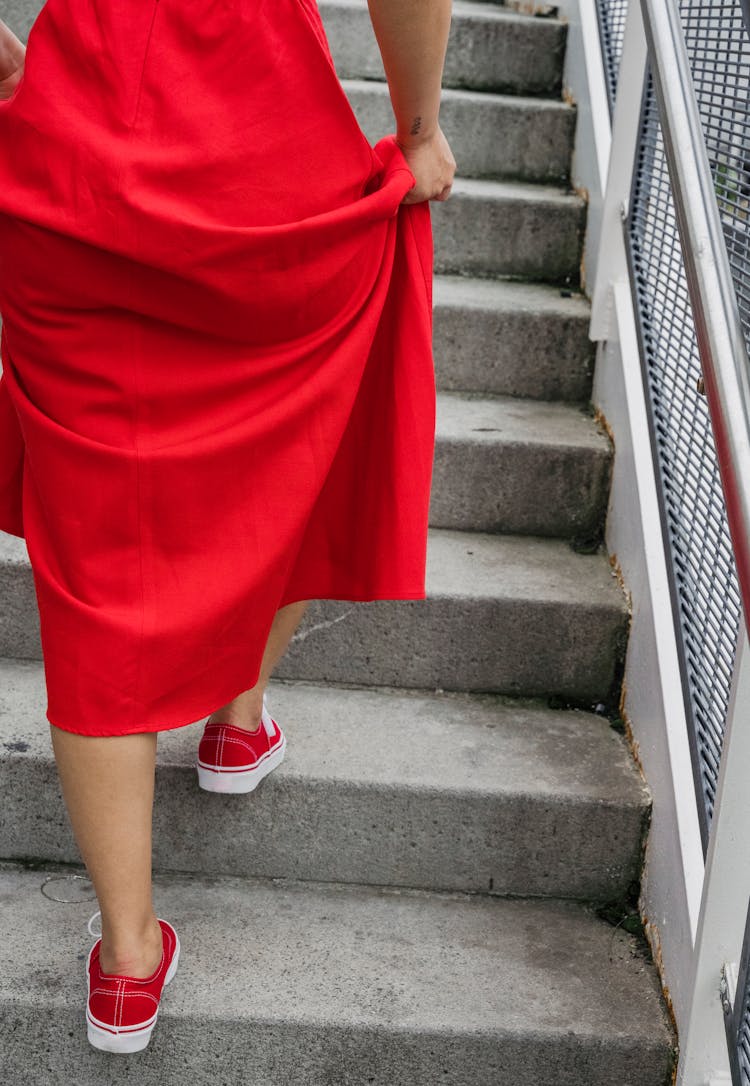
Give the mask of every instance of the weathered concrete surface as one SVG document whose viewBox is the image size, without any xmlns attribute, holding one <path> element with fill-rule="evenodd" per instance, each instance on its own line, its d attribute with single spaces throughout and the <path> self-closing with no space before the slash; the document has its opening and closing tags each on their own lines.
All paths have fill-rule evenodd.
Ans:
<svg viewBox="0 0 750 1086">
<path fill-rule="evenodd" d="M 498 94 L 445 88 L 441 94 L 440 123 L 455 156 L 459 175 L 472 178 L 509 178 L 546 183 L 562 183 L 567 181 L 576 121 L 576 107 L 561 100 Z M 341 81 L 360 125 L 372 144 L 387 133 L 395 132 L 396 124 L 386 83 L 373 80 L 348 79 Z"/>
<path fill-rule="evenodd" d="M 493 4 L 455 0 L 443 80 L 445 87 L 466 87 L 482 90 L 494 90 L 523 95 L 560 94 L 567 26 L 562 20 L 539 19 L 507 11 Z M 320 0 L 319 7 L 339 77 L 386 78 L 365 0 Z M 24 40 L 32 23 L 42 6 L 39 0 L 5 0 L 1 15 Z"/>
<path fill-rule="evenodd" d="M 440 695 L 272 682 L 268 692 L 269 707 L 288 737 L 286 760 L 250 796 L 226 797 L 203 793 L 196 784 L 195 757 L 203 721 L 159 734 L 154 859 L 159 869 L 554 896 L 606 901 L 622 895 L 639 876 L 643 826 L 650 800 L 623 741 L 602 718 L 581 712 L 553 712 L 538 704 L 513 703 L 493 696 Z M 5 814 L 0 826 L 0 859 L 41 857 L 74 863 L 81 859 L 69 829 L 52 754 L 41 664 L 0 660 L 0 782 Z"/>
<path fill-rule="evenodd" d="M 277 671 L 277 677 L 379 685 L 485 691 L 534 696 L 556 695 L 590 701 L 601 699 L 609 691 L 630 621 L 625 600 L 604 555 L 578 555 L 564 542 L 527 536 L 503 536 L 431 528 L 427 556 L 427 600 L 358 603 L 314 600 Z"/>
<path fill-rule="evenodd" d="M 434 266 L 437 273 L 457 273 L 474 276 L 512 275 L 521 278 L 575 286 L 579 281 L 579 265 L 585 221 L 586 203 L 581 197 L 557 186 L 515 181 L 493 181 L 456 178 L 449 199 L 443 202 L 430 202 L 434 241 Z"/>
<path fill-rule="evenodd" d="M 533 536 L 497 535 L 430 528 L 427 554 L 426 599 L 368 601 L 315 600 L 311 603 L 276 673 L 279 678 L 505 693 L 523 696 L 560 696 L 586 701 L 600 701 L 609 691 L 624 644 L 629 618 L 625 599 L 603 554 L 576 554 L 566 542 Z M 21 560 L 21 542 L 0 533 L 0 571 L 7 562 L 8 607 L 0 617 L 0 656 L 39 657 L 40 649 L 34 638 L 36 612 L 24 609 L 31 571 Z"/>
<path fill-rule="evenodd" d="M 443 76 L 443 86 L 507 92 L 523 95 L 560 95 L 567 28 L 566 22 L 556 19 L 540 19 L 507 11 L 495 4 L 454 0 L 451 25 Z M 342 78 L 353 76 L 383 80 L 384 71 L 365 0 L 320 0 L 319 7 L 338 74 Z"/>
<path fill-rule="evenodd" d="M 587 401 L 591 392 L 595 346 L 589 339 L 590 305 L 586 296 L 547 284 L 500 279 L 495 280 L 437 275 L 434 280 L 434 348 L 437 386 L 444 390 L 471 391 L 544 400 Z"/>
<path fill-rule="evenodd" d="M 671 1059 L 672 1041 L 651 965 L 633 938 L 572 903 L 519 901 L 354 887 L 183 877 L 157 877 L 155 891 L 157 912 L 174 924 L 182 943 L 180 963 L 174 982 L 166 991 L 150 1049 L 129 1059 L 108 1056 L 89 1048 L 84 1029 L 84 960 L 92 941 L 85 926 L 97 903 L 60 904 L 39 892 L 47 872 L 0 869 L 0 894 L 5 922 L 0 1008 L 4 1042 L 0 1054 L 0 1076 L 4 1082 L 46 1086 L 53 1082 L 98 1086 L 138 1081 L 143 1086 L 190 1082 L 191 1086 L 244 1083 L 254 1086 L 355 1086 L 508 1084 L 518 1086 L 663 1086 Z"/>
<path fill-rule="evenodd" d="M 429 522 L 432 526 L 484 532 L 524 533 L 569 538 L 595 535 L 605 515 L 609 491 L 612 454 L 609 438 L 587 413 L 566 404 L 442 392 L 437 397 L 436 440 Z"/>
<path fill-rule="evenodd" d="M 18 37 L 25 42 L 27 38 L 29 29 L 43 5 L 41 0 L 4 0 L 2 12 L 2 18 L 11 28 Z"/>
<path fill-rule="evenodd" d="M 0 610 L 0 656 L 38 658 L 41 654 L 38 608 L 32 571 L 29 562 L 25 540 L 0 531 L 0 599 L 2 603 Z"/>
</svg>

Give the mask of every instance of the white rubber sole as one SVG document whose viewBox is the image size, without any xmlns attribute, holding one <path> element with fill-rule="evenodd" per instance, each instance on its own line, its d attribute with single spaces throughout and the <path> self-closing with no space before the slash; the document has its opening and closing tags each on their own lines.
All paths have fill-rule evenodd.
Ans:
<svg viewBox="0 0 750 1086">
<path fill-rule="evenodd" d="M 266 755 L 255 767 L 245 770 L 227 770 L 207 766 L 198 762 L 197 767 L 199 786 L 203 789 L 211 792 L 227 794 L 244 794 L 253 791 L 263 778 L 267 775 L 283 761 L 286 747 L 286 736 L 282 734 L 282 742 Z"/>
<path fill-rule="evenodd" d="M 129 1054 L 144 1050 L 148 1045 L 158 1017 L 158 1009 L 153 1017 L 141 1026 L 122 1029 L 98 1022 L 87 1010 L 87 1025 L 88 1039 L 91 1045 L 98 1050 L 110 1053 Z M 180 951 L 180 938 L 176 937 L 175 953 L 165 978 L 164 988 L 172 981 L 177 970 Z M 87 1008 L 90 983 L 89 963 L 91 956 L 90 951 L 86 966 L 87 986 Z"/>
</svg>

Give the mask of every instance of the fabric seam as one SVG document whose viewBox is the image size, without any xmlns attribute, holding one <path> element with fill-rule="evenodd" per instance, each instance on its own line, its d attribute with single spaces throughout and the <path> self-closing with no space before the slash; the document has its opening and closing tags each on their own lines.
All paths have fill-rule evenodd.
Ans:
<svg viewBox="0 0 750 1086">
<path fill-rule="evenodd" d="M 142 509 L 143 491 L 141 453 L 139 441 L 140 419 L 140 397 L 141 391 L 139 357 L 141 324 L 140 319 L 136 324 L 138 351 L 134 341 L 133 373 L 134 377 L 133 432 L 135 459 L 136 528 L 139 565 L 141 612 L 141 621 L 136 659 L 134 692 L 132 698 L 134 719 L 142 704 L 142 682 L 146 617 L 144 560 L 143 553 Z M 145 46 L 132 118 L 129 127 L 128 144 L 133 140 L 141 104 L 146 69 L 150 52 L 156 17 L 159 7 L 159 0 L 154 0 L 152 14 Z"/>
</svg>

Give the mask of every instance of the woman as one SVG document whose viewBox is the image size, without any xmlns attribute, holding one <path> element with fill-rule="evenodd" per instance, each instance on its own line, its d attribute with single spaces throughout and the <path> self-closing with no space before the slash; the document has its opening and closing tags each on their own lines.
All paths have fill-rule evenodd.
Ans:
<svg viewBox="0 0 750 1086">
<path fill-rule="evenodd" d="M 157 732 L 208 718 L 198 754 L 199 785 L 211 791 L 249 792 L 283 757 L 286 738 L 267 710 L 264 690 L 310 599 L 423 598 L 435 400 L 431 347 L 432 239 L 428 201 L 448 199 L 456 164 L 438 121 L 441 81 L 451 13 L 450 0 L 368 0 L 388 80 L 397 131 L 370 147 L 356 121 L 336 74 L 315 0 L 89 0 L 48 0 L 29 34 L 28 49 L 0 22 L 0 301 L 3 373 L 0 383 L 0 529 L 26 539 L 37 595 L 52 741 L 67 810 L 101 908 L 102 932 L 87 961 L 89 1041 L 107 1052 L 135 1052 L 149 1044 L 162 991 L 176 969 L 180 944 L 174 927 L 154 914 L 151 883 L 151 821 Z"/>
</svg>

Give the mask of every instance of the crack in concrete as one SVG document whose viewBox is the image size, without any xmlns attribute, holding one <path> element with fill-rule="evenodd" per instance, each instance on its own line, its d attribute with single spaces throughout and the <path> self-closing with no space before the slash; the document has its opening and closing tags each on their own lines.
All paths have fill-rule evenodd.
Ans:
<svg viewBox="0 0 750 1086">
<path fill-rule="evenodd" d="M 333 619 L 317 623 L 303 630 L 294 633 L 290 642 L 303 641 L 311 634 L 319 630 L 328 628 L 343 620 L 355 611 L 354 606 Z"/>
</svg>

